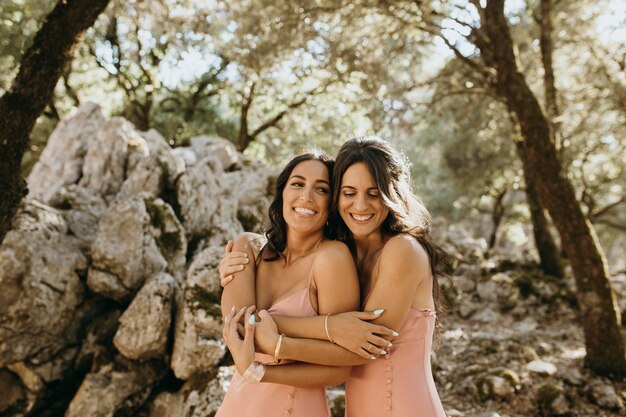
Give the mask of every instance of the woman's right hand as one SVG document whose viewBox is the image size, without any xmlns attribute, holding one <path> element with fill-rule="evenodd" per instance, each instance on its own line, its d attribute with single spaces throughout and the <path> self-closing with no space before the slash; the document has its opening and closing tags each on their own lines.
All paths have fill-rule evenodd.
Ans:
<svg viewBox="0 0 626 417">
<path fill-rule="evenodd" d="M 249 262 L 248 254 L 244 252 L 232 252 L 233 245 L 233 241 L 229 240 L 226 245 L 224 257 L 220 262 L 219 266 L 220 282 L 222 287 L 225 287 L 234 277 L 234 273 L 242 271 Z"/>
<path fill-rule="evenodd" d="M 353 311 L 329 316 L 327 325 L 328 329 L 328 334 L 335 343 L 356 354 L 367 359 L 372 359 L 379 355 L 387 353 L 392 345 L 390 339 L 399 336 L 397 332 L 384 326 L 367 322 L 379 318 L 382 311 L 378 310 L 375 312 L 363 312 Z"/>
</svg>

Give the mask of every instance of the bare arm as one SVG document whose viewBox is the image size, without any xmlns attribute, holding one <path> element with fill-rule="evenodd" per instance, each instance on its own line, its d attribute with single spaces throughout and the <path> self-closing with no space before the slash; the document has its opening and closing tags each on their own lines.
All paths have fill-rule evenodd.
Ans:
<svg viewBox="0 0 626 417">
<path fill-rule="evenodd" d="M 385 309 L 385 314 L 375 320 L 376 323 L 396 329 L 401 328 L 418 291 L 425 290 L 431 303 L 432 303 L 431 287 L 432 279 L 428 255 L 422 246 L 412 236 L 400 235 L 390 239 L 386 244 L 381 255 L 379 274 L 367 302 L 365 309 L 372 309 L 381 308 Z"/>
<path fill-rule="evenodd" d="M 294 338 L 303 338 L 325 340 L 330 336 L 332 340 L 340 346 L 369 360 L 372 354 L 377 355 L 381 354 L 388 345 L 388 340 L 392 338 L 395 332 L 391 329 L 378 325 L 367 323 L 378 317 L 383 311 L 374 312 L 367 312 L 353 311 L 345 313 L 335 314 L 329 317 L 323 316 L 300 317 L 272 316 L 278 328 L 278 332 Z M 244 270 L 253 269 L 249 263 L 249 256 L 247 252 L 233 250 L 233 242 L 229 241 L 223 258 L 220 262 L 219 268 L 221 284 L 225 288 L 229 287 L 235 276 L 246 276 L 240 272 Z M 257 345 L 258 351 L 269 354 L 273 354 L 273 347 L 269 346 L 264 347 Z M 372 348 L 367 351 L 363 350 L 371 344 Z"/>
<path fill-rule="evenodd" d="M 429 260 L 424 250 L 414 238 L 403 236 L 397 236 L 388 241 L 381 255 L 379 275 L 365 306 L 366 310 L 384 309 L 384 314 L 372 321 L 385 327 L 398 329 L 402 326 L 419 286 L 426 286 L 431 276 Z M 369 362 L 368 360 L 332 345 L 329 347 L 327 342 L 301 339 L 285 338 L 283 342 L 284 347 L 281 351 L 286 358 L 292 359 L 296 358 L 301 361 L 331 365 L 344 364 L 356 365 Z"/>
<path fill-rule="evenodd" d="M 237 278 L 229 285 L 224 288 L 221 299 L 221 310 L 224 317 L 230 312 L 233 305 L 237 311 L 245 306 L 251 306 L 256 303 L 255 296 L 255 268 L 245 268 L 237 272 L 233 272 L 233 276 Z M 260 236 L 252 233 L 244 233 L 236 238 L 234 245 L 234 250 L 248 254 L 249 259 L 255 259 L 255 254 L 253 248 L 252 242 L 260 238 Z"/>
<path fill-rule="evenodd" d="M 307 363 L 295 363 L 277 366 L 267 366 L 262 382 L 269 382 L 300 387 L 310 387 L 331 386 L 338 385 L 346 381 L 350 372 L 351 367 L 342 367 L 318 365 Z"/>
<path fill-rule="evenodd" d="M 318 310 L 320 315 L 343 312 L 358 309 L 360 299 L 358 281 L 356 270 L 349 251 L 344 244 L 337 242 L 327 242 L 317 256 L 313 269 L 313 277 L 318 295 Z M 300 386 L 335 385 L 344 381 L 349 374 L 350 369 L 345 362 L 339 366 L 323 366 L 315 365 L 310 364 L 292 364 L 274 367 L 267 367 L 263 381 Z M 263 328 L 263 320 L 267 325 L 269 316 L 265 311 L 260 313 L 261 323 L 256 325 L 257 343 L 267 351 L 276 346 L 277 334 L 257 331 Z M 285 358 L 283 349 L 288 349 L 294 353 L 292 359 L 301 361 L 312 362 L 301 357 L 300 352 L 294 351 L 294 347 L 288 348 L 286 339 L 291 338 L 283 338 L 279 358 Z M 322 343 L 325 348 L 336 349 L 340 351 L 348 351 L 329 342 L 312 341 Z M 316 352 L 317 358 L 327 355 L 326 349 Z M 305 346 L 305 355 L 312 350 Z M 308 339 L 294 339 L 297 340 L 308 341 Z M 274 327 L 273 321 L 269 321 Z"/>
</svg>

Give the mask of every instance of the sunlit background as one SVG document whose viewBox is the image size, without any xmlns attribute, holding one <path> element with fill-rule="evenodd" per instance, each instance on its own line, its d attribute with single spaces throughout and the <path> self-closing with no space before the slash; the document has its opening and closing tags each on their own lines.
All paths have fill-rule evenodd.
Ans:
<svg viewBox="0 0 626 417">
<path fill-rule="evenodd" d="M 27 174 L 58 121 L 70 115 L 80 102 L 97 101 L 106 115 L 123 115 L 142 130 L 156 129 L 174 146 L 186 144 L 193 135 L 218 135 L 241 145 L 247 155 L 279 166 L 305 146 L 316 145 L 332 153 L 349 137 L 368 134 L 383 135 L 403 149 L 411 161 L 415 182 L 435 216 L 467 221 L 478 235 L 488 238 L 495 228 L 491 216 L 499 200 L 504 202 L 505 212 L 494 233 L 517 245 L 528 240 L 527 211 L 522 193 L 523 179 L 514 144 L 519 135 L 506 108 L 478 74 L 450 49 L 471 60 L 481 54 L 467 37 L 480 20 L 475 7 L 465 0 L 433 2 L 433 15 L 428 15 L 413 2 L 328 1 L 310 2 L 172 0 L 114 1 L 86 35 L 44 115 L 39 119 L 22 166 Z M 584 209 L 597 227 L 614 270 L 626 269 L 626 261 L 614 252 L 623 249 L 626 224 L 624 205 L 626 125 L 626 4 L 622 1 L 564 1 L 555 2 L 552 12 L 553 60 L 558 109 L 554 122 L 560 132 L 559 153 Z M 0 4 L 0 94 L 7 90 L 21 56 L 56 1 L 6 0 Z M 524 75 L 540 103 L 544 103 L 544 70 L 541 59 L 539 1 L 506 1 L 506 12 Z"/>
</svg>

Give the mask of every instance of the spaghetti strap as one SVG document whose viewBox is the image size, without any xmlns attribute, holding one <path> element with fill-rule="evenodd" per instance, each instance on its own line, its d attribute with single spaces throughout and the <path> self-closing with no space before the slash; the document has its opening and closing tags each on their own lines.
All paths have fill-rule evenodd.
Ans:
<svg viewBox="0 0 626 417">
<path fill-rule="evenodd" d="M 313 272 L 315 261 L 319 253 L 318 249 L 321 244 L 324 240 L 323 238 L 316 244 L 315 248 L 315 252 L 312 262 L 311 260 L 311 265 L 309 273 L 309 275 L 306 288 L 310 290 L 313 274 Z"/>
</svg>

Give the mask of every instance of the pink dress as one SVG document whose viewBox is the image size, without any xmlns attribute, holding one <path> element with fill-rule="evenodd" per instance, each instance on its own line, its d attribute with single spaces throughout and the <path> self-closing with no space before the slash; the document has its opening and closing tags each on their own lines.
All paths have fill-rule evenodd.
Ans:
<svg viewBox="0 0 626 417">
<path fill-rule="evenodd" d="M 330 412 L 325 393 L 325 387 L 303 388 L 271 383 L 249 384 L 238 392 L 232 387 L 236 387 L 241 377 L 236 371 L 228 390 L 220 407 L 215 417 L 330 417 Z M 310 301 L 309 289 L 311 281 L 310 275 L 307 287 L 300 290 L 274 303 L 268 310 L 269 314 L 276 315 L 298 317 L 304 317 L 317 315 Z M 273 356 L 256 353 L 255 360 L 267 364 L 273 364 Z"/>
<path fill-rule="evenodd" d="M 346 385 L 346 417 L 445 417 L 445 413 L 437 392 L 431 370 L 430 356 L 436 316 L 434 311 L 426 309 L 422 310 L 411 308 L 388 354 L 367 364 L 353 367 Z"/>
</svg>

